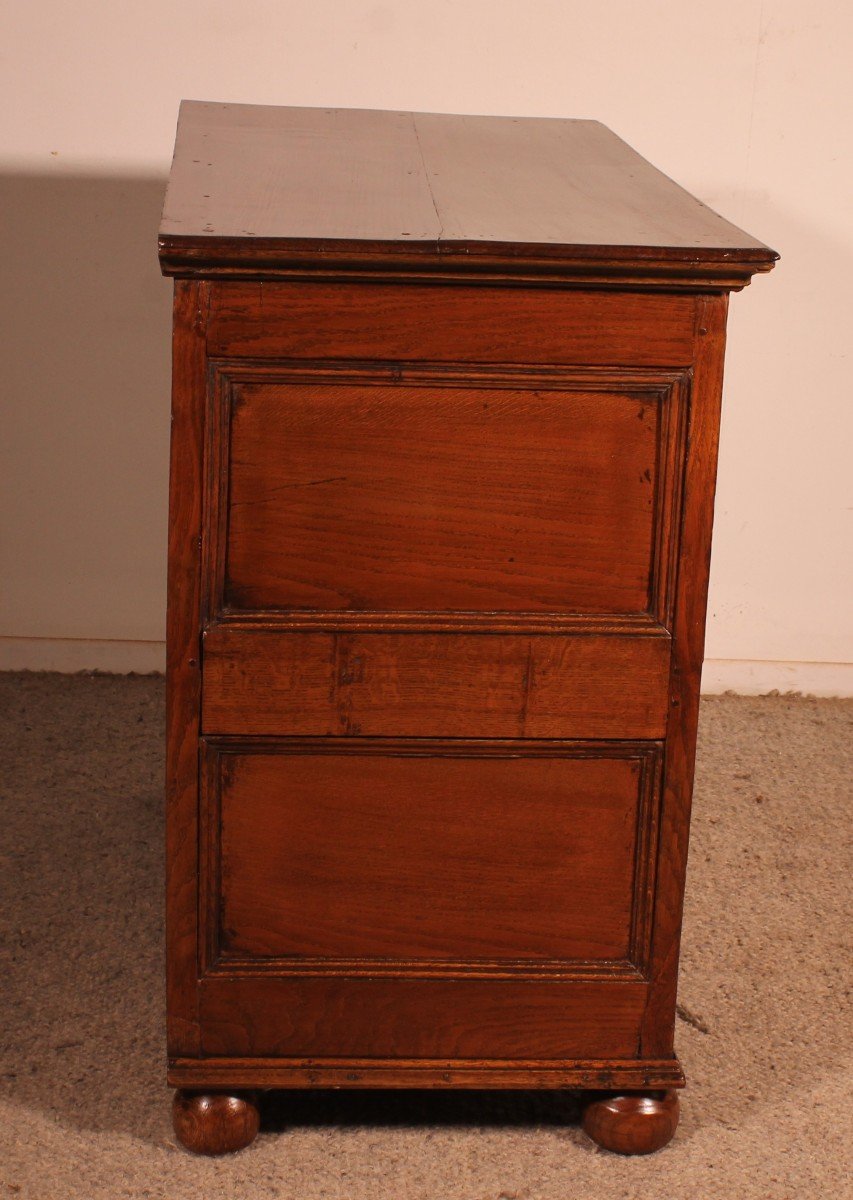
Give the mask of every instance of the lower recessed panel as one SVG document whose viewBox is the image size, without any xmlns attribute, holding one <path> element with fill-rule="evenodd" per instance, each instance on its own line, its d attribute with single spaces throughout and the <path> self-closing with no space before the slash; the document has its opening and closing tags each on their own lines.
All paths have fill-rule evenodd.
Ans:
<svg viewBox="0 0 853 1200">
<path fill-rule="evenodd" d="M 211 865 L 215 958 L 292 959 L 566 960 L 623 962 L 631 956 L 636 913 L 638 842 L 646 842 L 651 818 L 650 752 L 626 747 L 542 750 L 448 746 L 430 751 L 411 744 L 331 751 L 315 745 L 211 749 L 209 787 L 218 815 L 218 847 Z"/>
<path fill-rule="evenodd" d="M 203 963 L 198 998 L 205 1055 L 462 1059 L 634 1058 L 648 991 L 643 966 L 647 953 L 661 747 L 655 743 L 551 743 L 318 739 L 244 742 L 216 738 L 205 744 L 204 826 L 212 832 L 202 855 Z"/>
</svg>

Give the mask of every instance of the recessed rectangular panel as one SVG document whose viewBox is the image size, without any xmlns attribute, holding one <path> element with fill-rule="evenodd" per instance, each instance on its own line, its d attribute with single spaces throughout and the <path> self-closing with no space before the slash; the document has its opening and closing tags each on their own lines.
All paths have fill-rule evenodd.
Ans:
<svg viewBox="0 0 853 1200">
<path fill-rule="evenodd" d="M 232 386 L 224 563 L 224 603 L 227 609 L 374 612 L 554 612 L 639 614 L 648 611 L 652 583 L 659 462 L 660 393 L 601 391 L 317 383 L 235 382 Z"/>
<path fill-rule="evenodd" d="M 329 753 L 236 749 L 219 755 L 214 773 L 220 819 L 218 941 L 220 954 L 245 958 L 541 959 L 623 961 L 629 957 L 635 892 L 635 864 L 643 801 L 643 757 L 599 751 L 593 756 L 514 753 L 364 751 Z"/>
</svg>

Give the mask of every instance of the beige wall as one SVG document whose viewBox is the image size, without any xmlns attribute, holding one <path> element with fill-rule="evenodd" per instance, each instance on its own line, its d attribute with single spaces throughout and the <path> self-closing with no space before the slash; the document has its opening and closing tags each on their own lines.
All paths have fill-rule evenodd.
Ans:
<svg viewBox="0 0 853 1200">
<path fill-rule="evenodd" d="M 712 6 L 688 0 L 417 0 L 151 0 L 145 5 L 97 0 L 33 0 L 6 6 L 0 20 L 0 112 L 3 398 L 0 516 L 0 666 L 149 670 L 162 664 L 168 416 L 169 285 L 158 277 L 155 234 L 180 97 L 254 102 L 600 118 L 680 183 L 783 253 L 777 272 L 733 298 L 705 683 L 707 689 L 851 691 L 850 451 L 853 416 L 847 356 L 851 335 L 853 165 L 849 150 L 853 8 L 840 0 L 719 0 Z"/>
</svg>

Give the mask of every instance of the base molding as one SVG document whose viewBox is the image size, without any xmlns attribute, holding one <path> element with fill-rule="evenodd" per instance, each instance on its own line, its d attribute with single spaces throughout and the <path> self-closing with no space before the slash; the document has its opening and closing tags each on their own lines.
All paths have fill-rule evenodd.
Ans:
<svg viewBox="0 0 853 1200">
<path fill-rule="evenodd" d="M 502 1089 L 584 1089 L 604 1090 L 681 1088 L 686 1082 L 678 1059 L 586 1060 L 455 1060 L 220 1058 L 197 1059 L 177 1058 L 169 1060 L 167 1082 L 172 1086 L 186 1089 L 321 1088 Z"/>
</svg>

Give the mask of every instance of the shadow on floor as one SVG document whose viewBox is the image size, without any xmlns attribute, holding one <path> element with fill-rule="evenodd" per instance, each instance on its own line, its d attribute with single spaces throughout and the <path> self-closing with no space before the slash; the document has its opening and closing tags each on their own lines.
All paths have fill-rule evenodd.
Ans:
<svg viewBox="0 0 853 1200">
<path fill-rule="evenodd" d="M 271 1132 L 279 1132 L 291 1127 L 344 1127 L 366 1125 L 381 1127 L 415 1127 L 438 1126 L 453 1127 L 506 1126 L 561 1126 L 578 1123 L 580 1116 L 578 1095 L 569 1092 L 472 1090 L 463 1092 L 396 1090 L 313 1091 L 290 1090 L 266 1093 L 262 1099 L 262 1128 Z"/>
</svg>

